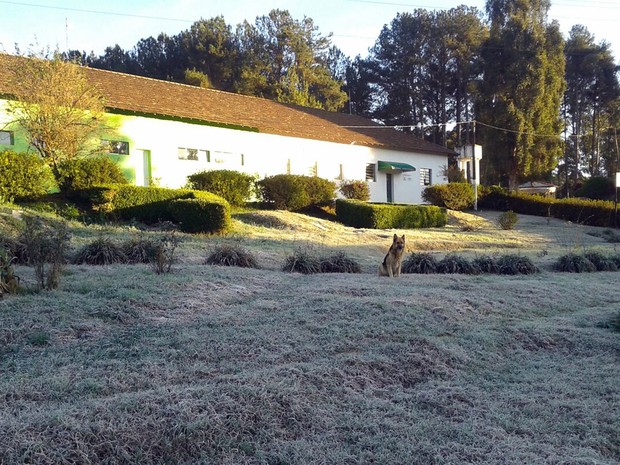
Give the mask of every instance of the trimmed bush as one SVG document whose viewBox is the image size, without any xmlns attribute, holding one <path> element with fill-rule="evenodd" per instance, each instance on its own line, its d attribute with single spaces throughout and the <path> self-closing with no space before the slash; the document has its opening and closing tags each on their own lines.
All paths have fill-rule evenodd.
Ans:
<svg viewBox="0 0 620 465">
<path fill-rule="evenodd" d="M 205 191 L 218 195 L 228 201 L 231 205 L 238 206 L 244 205 L 253 195 L 255 179 L 253 176 L 233 170 L 213 170 L 196 173 L 188 176 L 188 187 L 191 189 Z"/>
<path fill-rule="evenodd" d="M 422 193 L 422 197 L 424 201 L 436 206 L 461 211 L 472 207 L 474 202 L 474 196 L 473 187 L 468 183 L 448 183 L 426 187 Z"/>
<path fill-rule="evenodd" d="M 497 220 L 497 223 L 500 228 L 504 230 L 512 230 L 518 221 L 518 215 L 511 210 L 509 210 L 500 214 Z"/>
<path fill-rule="evenodd" d="M 338 252 L 337 254 L 320 259 L 320 270 L 324 273 L 361 273 L 361 266 L 354 260 L 346 256 L 345 252 Z"/>
<path fill-rule="evenodd" d="M 447 255 L 441 260 L 437 264 L 437 273 L 450 274 L 460 273 L 467 274 L 475 274 L 477 270 L 472 265 L 467 259 L 457 254 L 452 253 Z"/>
<path fill-rule="evenodd" d="M 128 182 L 121 170 L 119 165 L 106 156 L 98 156 L 96 157 L 84 158 L 64 161 L 59 164 L 60 179 L 58 180 L 60 191 L 70 195 L 77 191 L 89 188 L 94 186 L 108 184 L 127 184 Z"/>
<path fill-rule="evenodd" d="M 297 175 L 287 175 L 283 174 L 264 178 L 256 183 L 258 196 L 265 202 L 272 205 L 277 209 L 292 211 L 296 211 L 313 206 L 322 206 L 327 205 L 333 201 L 335 194 L 336 184 L 331 181 L 317 177 Z"/>
<path fill-rule="evenodd" d="M 363 202 L 354 200 L 336 199 L 336 215 L 339 222 L 348 226 L 359 228 L 388 229 L 410 229 L 419 228 L 442 227 L 447 224 L 448 218 L 446 210 L 439 207 L 427 205 L 405 205 Z"/>
<path fill-rule="evenodd" d="M 435 258 L 432 254 L 424 252 L 420 253 L 412 252 L 403 260 L 401 268 L 401 273 L 430 274 L 437 272 L 437 262 Z"/>
<path fill-rule="evenodd" d="M 528 274 L 533 274 L 539 271 L 529 258 L 524 256 L 513 254 L 504 255 L 499 258 L 497 262 L 499 274 L 507 275 Z"/>
<path fill-rule="evenodd" d="M 232 266 L 248 268 L 259 268 L 257 261 L 252 253 L 238 246 L 224 245 L 220 245 L 215 248 L 208 256 L 205 263 L 211 265 Z"/>
<path fill-rule="evenodd" d="M 568 253 L 558 258 L 558 259 L 553 265 L 553 269 L 557 271 L 564 272 L 575 273 L 592 272 L 596 271 L 596 266 L 588 259 L 582 255 L 572 253 Z"/>
<path fill-rule="evenodd" d="M 344 181 L 340 183 L 339 190 L 345 199 L 349 199 L 362 201 L 366 201 L 370 200 L 370 192 L 368 184 L 366 181 L 356 180 L 350 181 Z"/>
<path fill-rule="evenodd" d="M 207 192 L 184 189 L 170 189 L 155 187 L 147 187 L 124 185 L 107 185 L 93 187 L 79 192 L 80 196 L 90 204 L 93 211 L 102 213 L 109 216 L 128 220 L 134 218 L 149 224 L 165 221 L 181 223 L 181 231 L 188 232 L 222 233 L 226 231 L 231 224 L 230 205 L 223 198 Z"/>
<path fill-rule="evenodd" d="M 0 154 L 0 203 L 5 202 L 12 202 L 15 200 L 29 200 L 36 199 L 45 195 L 56 186 L 53 174 L 51 170 L 39 156 L 27 153 L 19 153 L 11 151 L 2 151 Z"/>
</svg>

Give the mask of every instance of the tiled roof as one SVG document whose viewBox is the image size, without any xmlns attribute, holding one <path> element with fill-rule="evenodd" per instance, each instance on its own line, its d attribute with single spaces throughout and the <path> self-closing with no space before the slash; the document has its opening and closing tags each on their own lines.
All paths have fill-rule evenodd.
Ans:
<svg viewBox="0 0 620 465">
<path fill-rule="evenodd" d="M 362 146 L 446 155 L 455 153 L 439 145 L 434 144 L 390 128 L 386 128 L 370 120 L 358 116 L 280 103 L 265 99 L 137 76 L 91 68 L 84 68 L 88 78 L 104 95 L 108 109 L 112 112 L 116 111 L 200 121 L 209 124 L 243 127 L 263 133 Z M 17 65 L 22 58 L 0 53 L 0 94 L 11 94 L 7 84 L 9 67 Z"/>
</svg>

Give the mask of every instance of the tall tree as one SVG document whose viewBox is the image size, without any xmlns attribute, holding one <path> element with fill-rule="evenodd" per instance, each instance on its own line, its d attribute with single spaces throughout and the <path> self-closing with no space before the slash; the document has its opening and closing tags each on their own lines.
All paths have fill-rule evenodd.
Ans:
<svg viewBox="0 0 620 465">
<path fill-rule="evenodd" d="M 608 44 L 604 42 L 597 44 L 593 35 L 583 25 L 575 25 L 571 30 L 565 47 L 566 61 L 566 77 L 567 87 L 564 100 L 564 112 L 566 124 L 570 129 L 569 143 L 566 149 L 565 160 L 566 169 L 570 172 L 573 187 L 577 182 L 582 171 L 594 176 L 601 175 L 605 171 L 609 173 L 615 168 L 610 161 L 615 159 L 616 152 L 614 144 L 609 142 L 612 133 L 608 129 L 613 128 L 615 109 L 614 102 L 620 98 L 620 87 L 617 74 L 618 69 L 615 63 Z"/>
<path fill-rule="evenodd" d="M 255 95 L 262 95 L 282 102 L 333 110 L 339 110 L 346 100 L 346 95 L 341 89 L 341 83 L 332 77 L 329 69 L 331 40 L 319 34 L 311 18 L 305 18 L 301 21 L 294 20 L 287 10 L 272 10 L 268 15 L 257 18 L 254 26 L 246 22 L 239 26 L 237 32 L 242 60 L 241 67 L 244 72 L 237 88 L 240 92 Z"/>
<path fill-rule="evenodd" d="M 53 59 L 31 58 L 18 58 L 12 70 L 11 87 L 19 90 L 7 104 L 9 113 L 13 116 L 11 123 L 22 128 L 26 133 L 30 144 L 50 166 L 57 180 L 61 178 L 60 166 L 63 161 L 74 159 L 88 153 L 95 148 L 91 144 L 94 137 L 101 128 L 104 117 L 104 100 L 100 93 L 88 81 L 81 67 L 73 63 L 64 61 L 58 54 Z"/>
<path fill-rule="evenodd" d="M 511 190 L 515 190 L 520 180 L 550 176 L 562 153 L 560 103 L 565 87 L 564 77 L 565 61 L 563 51 L 564 44 L 557 22 L 547 23 L 547 16 L 550 5 L 549 0 L 487 0 L 486 8 L 490 21 L 490 36 L 483 49 L 484 73 L 480 103 L 477 119 L 487 125 L 482 128 L 485 155 L 486 181 L 506 183 Z"/>
</svg>

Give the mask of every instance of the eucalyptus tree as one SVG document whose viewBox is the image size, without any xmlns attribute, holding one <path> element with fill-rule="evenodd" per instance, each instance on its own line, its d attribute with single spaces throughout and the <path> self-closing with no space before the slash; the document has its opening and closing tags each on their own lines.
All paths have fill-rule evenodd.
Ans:
<svg viewBox="0 0 620 465">
<path fill-rule="evenodd" d="M 620 97 L 620 87 L 617 74 L 618 68 L 611 53 L 609 44 L 605 42 L 597 44 L 593 35 L 583 25 L 575 25 L 571 30 L 565 47 L 566 61 L 566 77 L 567 87 L 564 100 L 564 112 L 566 123 L 570 130 L 565 158 L 565 162 L 574 186 L 582 171 L 595 177 L 605 172 L 610 173 L 616 170 L 617 150 L 613 130 L 616 126 L 617 102 Z"/>
<path fill-rule="evenodd" d="M 563 52 L 564 42 L 557 22 L 548 23 L 547 17 L 550 4 L 549 0 L 487 0 L 486 8 L 490 23 L 490 36 L 483 49 L 484 74 L 477 118 L 484 124 L 482 133 L 485 151 L 486 181 L 506 183 L 511 190 L 516 189 L 519 181 L 535 178 L 545 178 L 550 176 L 562 153 L 560 103 L 565 87 L 564 73 L 565 61 Z"/>
</svg>

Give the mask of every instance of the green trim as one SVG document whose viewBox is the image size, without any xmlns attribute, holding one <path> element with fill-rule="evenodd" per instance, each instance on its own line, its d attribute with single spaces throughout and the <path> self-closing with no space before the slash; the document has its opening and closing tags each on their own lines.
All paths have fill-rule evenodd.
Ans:
<svg viewBox="0 0 620 465">
<path fill-rule="evenodd" d="M 127 116 L 134 116 L 159 119 L 164 120 L 209 126 L 221 128 L 246 131 L 251 132 L 259 132 L 258 128 L 240 125 L 213 122 L 192 118 L 145 112 L 112 108 L 107 108 L 107 113 L 117 114 Z"/>
<path fill-rule="evenodd" d="M 396 162 L 378 161 L 378 171 L 400 171 L 404 172 L 411 171 L 416 171 L 416 168 L 411 165 L 406 163 Z"/>
</svg>

